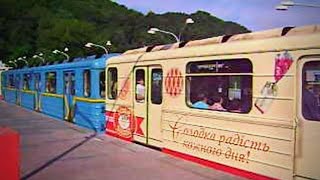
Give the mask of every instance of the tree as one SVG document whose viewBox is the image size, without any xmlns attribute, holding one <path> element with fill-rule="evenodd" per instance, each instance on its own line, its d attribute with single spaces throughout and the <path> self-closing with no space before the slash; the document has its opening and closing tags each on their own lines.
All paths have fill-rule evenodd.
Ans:
<svg viewBox="0 0 320 180">
<path fill-rule="evenodd" d="M 85 43 L 90 42 L 104 45 L 106 41 L 111 40 L 113 45 L 110 52 L 123 52 L 129 49 L 150 45 L 172 43 L 176 41 L 169 36 L 164 34 L 158 33 L 154 35 L 147 34 L 147 30 L 151 27 L 156 27 L 179 34 L 186 18 L 191 17 L 195 20 L 197 26 L 188 25 L 183 34 L 183 40 L 192 40 L 227 34 L 231 34 L 249 32 L 245 27 L 233 22 L 226 22 L 203 11 L 199 11 L 193 14 L 175 13 L 156 14 L 151 11 L 145 15 L 141 13 L 127 8 L 112 1 L 96 0 L 0 0 L 0 59 L 4 59 L 4 63 L 22 56 L 32 57 L 36 53 L 43 52 L 47 61 L 55 61 L 62 58 L 51 54 L 52 50 L 57 49 L 62 50 L 65 46 L 71 50 L 67 53 L 72 57 L 85 56 L 94 53 L 104 53 L 99 49 L 94 49 L 88 50 L 83 47 Z M 33 60 L 29 63 L 35 63 L 40 62 L 37 60 Z"/>
</svg>

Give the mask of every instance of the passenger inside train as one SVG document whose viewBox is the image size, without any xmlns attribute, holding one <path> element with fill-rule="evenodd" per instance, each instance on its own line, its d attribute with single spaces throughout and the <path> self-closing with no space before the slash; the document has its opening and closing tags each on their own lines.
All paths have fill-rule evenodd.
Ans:
<svg viewBox="0 0 320 180">
<path fill-rule="evenodd" d="M 210 110 L 227 111 L 226 110 L 223 106 L 222 103 L 223 105 L 223 101 L 224 101 L 222 96 L 218 94 L 216 96 L 215 94 L 212 98 L 213 104 L 210 106 L 209 107 Z"/>
<path fill-rule="evenodd" d="M 136 88 L 136 100 L 141 103 L 143 103 L 145 98 L 145 91 L 144 76 L 144 71 L 142 71 L 138 70 L 137 73 Z"/>
<path fill-rule="evenodd" d="M 303 81 L 302 94 L 302 115 L 303 115 L 305 119 L 313 121 L 320 121 L 320 105 L 319 98 L 320 90 L 319 92 L 320 86 L 320 79 L 318 75 L 320 74 L 319 70 L 316 68 L 319 68 L 319 63 L 317 62 L 307 62 L 304 67 L 303 70 Z"/>
<path fill-rule="evenodd" d="M 193 104 L 192 107 L 200 109 L 208 109 L 209 107 L 208 103 L 207 105 L 208 100 L 207 96 L 205 95 L 207 94 L 201 93 L 198 95 L 198 101 Z"/>
</svg>

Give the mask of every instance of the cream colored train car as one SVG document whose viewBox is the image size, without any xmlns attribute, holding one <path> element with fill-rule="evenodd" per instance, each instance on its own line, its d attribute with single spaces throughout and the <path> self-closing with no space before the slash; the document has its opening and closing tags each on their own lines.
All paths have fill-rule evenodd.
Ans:
<svg viewBox="0 0 320 180">
<path fill-rule="evenodd" d="M 306 27 L 286 28 L 228 36 L 224 36 L 178 44 L 149 47 L 128 51 L 121 55 L 110 59 L 107 64 L 107 89 L 106 110 L 107 122 L 106 133 L 123 139 L 157 147 L 165 152 L 253 179 L 320 179 L 320 105 L 319 101 L 320 87 L 320 26 L 304 26 Z"/>
</svg>

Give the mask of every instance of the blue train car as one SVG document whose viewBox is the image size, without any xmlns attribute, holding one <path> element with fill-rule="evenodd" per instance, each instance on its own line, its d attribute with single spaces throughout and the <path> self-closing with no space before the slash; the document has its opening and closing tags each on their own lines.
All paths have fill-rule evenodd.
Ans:
<svg viewBox="0 0 320 180">
<path fill-rule="evenodd" d="M 5 66 L 4 66 L 0 60 L 0 99 L 1 101 L 4 97 L 4 90 L 5 86 L 4 86 L 6 82 L 6 76 L 4 76 L 4 74 L 2 72 L 6 71 L 10 68 Z"/>
<path fill-rule="evenodd" d="M 4 96 L 4 100 L 10 103 L 19 104 L 18 99 L 18 90 L 20 89 L 19 85 L 20 87 L 19 76 L 20 78 L 19 70 L 11 70 L 2 73 L 2 78 L 5 79 L 6 83 L 3 84 L 3 90 L 2 92 Z"/>
<path fill-rule="evenodd" d="M 95 130 L 97 132 L 101 132 L 105 131 L 105 117 L 104 113 L 105 105 L 105 68 L 107 59 L 118 54 L 109 54 L 98 58 L 91 57 L 74 59 L 73 62 L 49 65 L 45 66 L 26 68 L 8 71 L 4 73 L 4 77 L 6 80 L 4 91 L 5 91 L 5 99 L 7 102 L 14 103 L 23 107 L 40 112 L 55 118 L 72 122 L 80 126 Z"/>
</svg>

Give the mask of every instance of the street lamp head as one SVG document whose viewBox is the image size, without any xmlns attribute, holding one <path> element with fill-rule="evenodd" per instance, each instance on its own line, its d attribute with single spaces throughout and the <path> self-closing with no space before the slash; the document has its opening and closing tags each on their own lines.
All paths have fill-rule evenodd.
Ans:
<svg viewBox="0 0 320 180">
<path fill-rule="evenodd" d="M 69 51 L 69 50 L 66 46 L 64 49 L 65 52 Z"/>
<path fill-rule="evenodd" d="M 150 28 L 150 30 L 155 32 L 160 31 L 158 28 Z"/>
<path fill-rule="evenodd" d="M 274 8 L 277 10 L 284 11 L 288 10 L 288 6 L 280 5 L 279 5 Z"/>
<path fill-rule="evenodd" d="M 111 41 L 107 41 L 106 44 L 106 46 L 111 46 L 112 45 Z"/>
<path fill-rule="evenodd" d="M 155 34 L 156 32 L 150 29 L 146 32 L 150 34 Z"/>
<path fill-rule="evenodd" d="M 188 24 L 193 24 L 194 23 L 193 19 L 189 18 L 187 18 L 185 23 Z"/>
<path fill-rule="evenodd" d="M 92 47 L 93 43 L 92 43 L 88 42 L 90 43 L 85 44 L 85 47 L 89 47 L 88 48 Z"/>
<path fill-rule="evenodd" d="M 291 0 L 283 0 L 280 4 L 284 6 L 293 6 L 296 4 Z"/>
</svg>

